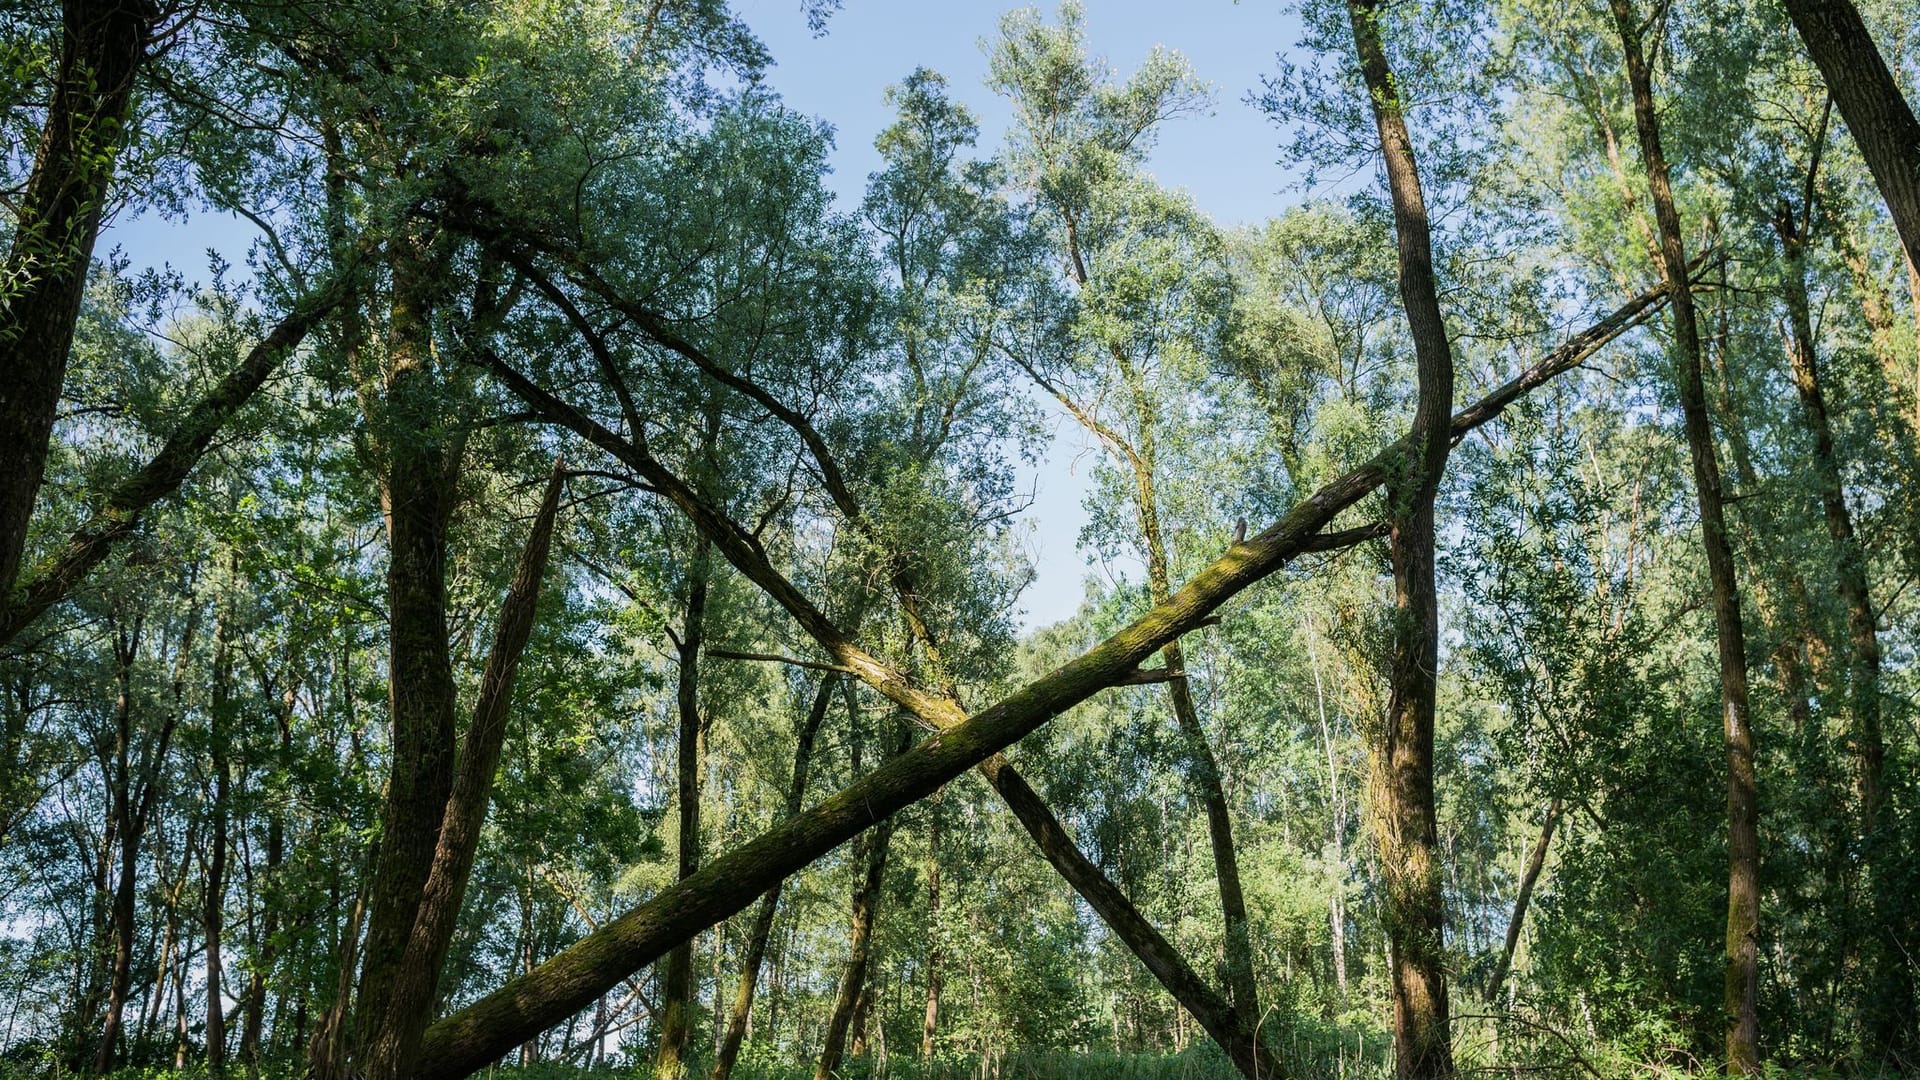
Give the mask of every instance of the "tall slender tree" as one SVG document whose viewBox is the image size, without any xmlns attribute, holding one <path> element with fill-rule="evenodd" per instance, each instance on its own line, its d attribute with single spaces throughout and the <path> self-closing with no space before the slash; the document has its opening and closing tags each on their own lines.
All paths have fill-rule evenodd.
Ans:
<svg viewBox="0 0 1920 1080">
<path fill-rule="evenodd" d="M 1454 1075 L 1445 951 L 1445 902 L 1434 788 L 1434 735 L 1438 669 L 1439 619 L 1435 575 L 1435 498 L 1448 460 L 1454 377 L 1452 348 L 1439 302 L 1427 208 L 1405 114 L 1406 104 L 1387 55 L 1378 0 L 1349 0 L 1348 9 L 1359 67 L 1370 100 L 1394 212 L 1401 296 L 1414 345 L 1419 390 L 1405 458 L 1388 482 L 1389 550 L 1393 569 L 1395 618 L 1391 647 L 1389 700 L 1382 738 L 1373 749 L 1373 783 L 1382 803 L 1375 811 L 1375 831 L 1384 881 L 1394 1007 L 1395 1071 L 1402 1078 L 1440 1078 Z"/>
<path fill-rule="evenodd" d="M 1629 0 L 1610 0 L 1610 9 L 1623 52 L 1642 160 L 1658 229 L 1660 268 L 1670 293 L 1675 375 L 1694 475 L 1703 547 L 1712 591 L 1727 772 L 1729 882 L 1725 989 L 1727 1070 L 1734 1075 L 1756 1075 L 1760 1069 L 1758 960 L 1760 887 L 1759 814 L 1755 744 L 1747 681 L 1744 622 L 1713 427 L 1706 402 L 1701 337 L 1689 276 L 1690 271 L 1644 45 L 1642 17 Z"/>
</svg>

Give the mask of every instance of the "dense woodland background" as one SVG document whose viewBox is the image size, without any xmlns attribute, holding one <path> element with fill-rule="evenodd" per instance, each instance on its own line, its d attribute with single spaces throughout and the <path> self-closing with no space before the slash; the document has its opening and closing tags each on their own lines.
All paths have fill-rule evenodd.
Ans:
<svg viewBox="0 0 1920 1080">
<path fill-rule="evenodd" d="M 0 1076 L 227 1073 L 379 1078 L 608 1069 L 659 1076 L 1647 1076 L 1699 1072 L 1882 1076 L 1920 1067 L 1920 665 L 1920 396 L 1920 37 L 1909 0 L 1305 0 L 1264 87 L 1215 87 L 1169 52 L 1122 72 L 1088 53 L 1080 8 L 1010 12 L 983 46 L 1015 123 L 986 139 L 941 76 L 904 57 L 864 202 L 838 207 L 823 182 L 831 119 L 797 115 L 757 81 L 770 56 L 721 0 L 62 0 L 0 7 L 7 252 L 0 317 Z M 1311 196 L 1256 229 L 1222 229 L 1143 168 L 1157 131 L 1249 91 L 1275 120 L 1273 147 L 1243 147 L 1247 168 L 1306 168 Z M 1098 447 L 1084 546 L 1122 569 L 1064 623 L 1017 632 L 1027 567 L 1018 466 L 1061 438 Z M 240 213 L 261 231 L 247 265 L 155 274 L 110 258 L 112 221 L 138 213 Z"/>
</svg>

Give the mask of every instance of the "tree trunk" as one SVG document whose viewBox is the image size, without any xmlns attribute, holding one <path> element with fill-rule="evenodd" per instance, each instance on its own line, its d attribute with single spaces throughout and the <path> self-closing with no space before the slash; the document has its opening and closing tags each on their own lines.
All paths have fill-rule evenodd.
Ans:
<svg viewBox="0 0 1920 1080">
<path fill-rule="evenodd" d="M 1661 240 L 1662 272 L 1670 291 L 1680 398 L 1694 474 L 1714 604 L 1728 775 L 1729 904 L 1726 937 L 1727 972 L 1725 989 L 1727 1068 L 1735 1076 L 1759 1073 L 1758 980 L 1759 865 L 1758 804 L 1754 740 L 1748 701 L 1745 642 L 1738 585 L 1725 516 L 1720 471 L 1705 394 L 1701 342 L 1680 223 L 1672 193 L 1669 168 L 1664 157 L 1650 74 L 1641 43 L 1638 14 L 1629 0 L 1609 0 L 1622 44 L 1641 148 Z"/>
<path fill-rule="evenodd" d="M 12 243 L 0 281 L 5 281 L 6 301 L 0 308 L 0 599 L 11 599 L 18 579 L 31 515 L 44 468 L 76 322 L 116 160 L 127 141 L 129 105 L 134 82 L 159 10 L 150 0 L 64 0 L 60 56 L 34 166 L 18 202 Z"/>
<path fill-rule="evenodd" d="M 311 1080 L 345 1080 L 347 1068 L 346 1022 L 351 1003 L 351 993 L 359 954 L 358 949 L 366 907 L 368 875 L 361 875 L 361 886 L 355 893 L 342 928 L 335 952 L 337 967 L 333 999 L 316 1024 L 307 1049 L 307 1070 Z M 368 853 L 367 863 L 369 867 L 377 863 L 377 849 Z"/>
<path fill-rule="evenodd" d="M 406 1027 L 401 1014 L 412 1005 L 393 997 L 435 853 L 454 778 L 456 692 L 452 674 L 446 608 L 447 530 L 455 499 L 460 457 L 441 430 L 440 380 L 435 377 L 430 322 L 442 261 L 429 255 L 427 238 L 415 236 L 396 241 L 384 397 L 367 416 L 382 460 L 382 496 L 390 549 L 388 574 L 391 770 L 381 816 L 382 836 L 372 881 L 354 1028 L 358 1062 L 368 1080 L 398 1080 Z"/>
<path fill-rule="evenodd" d="M 1531 850 L 1519 884 L 1500 959 L 1489 980 L 1489 998 L 1496 1003 L 1501 997 L 1510 972 L 1534 889 L 1542 872 L 1551 840 L 1562 814 L 1562 801 L 1555 797 L 1549 805 L 1538 837 Z"/>
<path fill-rule="evenodd" d="M 211 1075 L 223 1074 L 226 1062 L 223 937 L 229 851 L 232 763 L 229 757 L 233 711 L 231 688 L 232 662 L 229 644 L 232 617 L 223 611 L 216 624 L 212 699 L 210 703 L 208 737 L 213 796 L 208 810 L 211 832 L 206 860 L 201 913 L 206 952 L 206 1010 L 205 1033 L 207 1067 Z"/>
<path fill-rule="evenodd" d="M 1910 359 L 1902 353 L 1895 329 L 1891 297 L 1862 252 L 1860 242 L 1842 226 L 1833 237 L 1855 287 L 1862 316 L 1867 325 L 1873 351 L 1881 365 L 1888 390 L 1904 401 L 1912 414 L 1893 409 L 1896 424 L 1910 440 L 1920 433 L 1920 355 L 1920 335 L 1915 336 L 1916 354 L 1911 360 L 1917 367 L 1909 368 Z M 1920 301 L 1920 276 L 1911 260 L 1906 260 L 1910 293 L 1916 301 Z M 1916 309 L 1916 318 L 1920 320 L 1920 309 Z"/>
<path fill-rule="evenodd" d="M 191 867 L 194 844 L 194 838 L 190 828 L 183 842 L 180 869 L 165 903 L 165 917 L 162 942 L 157 959 L 155 985 L 143 1010 L 139 1038 L 144 1042 L 158 1025 L 161 1018 L 169 982 L 173 971 L 176 951 L 180 944 L 180 902 Z"/>
<path fill-rule="evenodd" d="M 1177 1001 L 1196 1018 L 1249 1080 L 1276 1079 L 1286 1076 L 1284 1066 L 1231 1003 L 1194 971 L 1174 944 L 1166 939 L 1076 845 L 1045 803 L 1003 756 L 995 753 L 978 767 L 1019 820 L 1047 860 L 1140 960 Z"/>
<path fill-rule="evenodd" d="M 112 948 L 106 997 L 106 1012 L 94 1066 L 99 1073 L 110 1072 L 116 1061 L 130 986 L 136 912 L 138 858 L 162 780 L 161 773 L 182 706 L 186 666 L 198 623 L 199 607 L 190 606 L 184 624 L 174 671 L 174 704 L 158 731 L 144 747 L 144 755 L 136 766 L 132 754 L 134 735 L 133 667 L 138 657 L 144 618 L 135 614 L 130 626 L 116 623 L 113 634 L 116 680 L 115 734 L 110 775 L 110 817 L 106 849 L 118 844 L 118 872 L 108 924 Z M 104 887 L 106 867 L 101 864 L 97 881 Z"/>
<path fill-rule="evenodd" d="M 205 947 L 206 1018 L 205 1023 L 206 1056 L 209 1071 L 217 1075 L 224 1070 L 226 1049 L 222 952 L 228 847 L 230 776 L 219 733 L 212 736 L 214 799 L 211 807 L 212 829 L 206 866 L 202 918 Z"/>
<path fill-rule="evenodd" d="M 1379 31 L 1380 0 L 1349 0 L 1348 7 L 1361 71 L 1369 93 L 1394 209 L 1401 295 L 1415 348 L 1419 393 L 1406 459 L 1388 486 L 1395 603 L 1388 712 L 1381 745 L 1375 750 L 1374 773 L 1382 802 L 1375 821 L 1383 877 L 1394 1005 L 1396 1074 L 1404 1079 L 1453 1076 L 1444 944 L 1445 915 L 1435 801 L 1433 752 L 1439 633 L 1435 573 L 1435 497 L 1449 452 L 1449 422 L 1454 379 L 1452 353 L 1437 295 L 1428 218 L 1402 102 Z"/>
<path fill-rule="evenodd" d="M 708 862 L 692 877 L 672 885 L 491 994 L 481 998 L 429 1028 L 420 1058 L 422 1080 L 448 1080 L 469 1075 L 527 1037 L 587 1006 L 621 980 L 658 959 L 671 946 L 743 909 L 775 884 L 896 811 L 917 801 L 1102 689 L 1136 678 L 1137 667 L 1173 639 L 1196 628 L 1227 600 L 1313 546 L 1322 529 L 1384 482 L 1391 466 L 1409 452 L 1405 439 L 1322 487 L 1265 530 L 1233 548 L 1195 575 L 1179 592 L 1085 654 L 931 739 L 792 819 Z M 1662 289 L 1640 294 L 1452 418 L 1451 434 L 1459 437 L 1485 423 L 1526 393 L 1579 364 L 1619 334 L 1643 321 L 1665 301 Z M 652 466 L 625 441 L 586 420 L 510 367 L 490 360 L 488 366 L 517 396 L 555 422 L 571 428 L 627 464 Z M 748 561 L 731 541 L 724 554 Z"/>
<path fill-rule="evenodd" d="M 1162 650 L 1166 670 L 1177 674 L 1166 683 L 1175 717 L 1186 748 L 1190 783 L 1198 790 L 1205 808 L 1219 900 L 1223 916 L 1226 983 L 1241 1026 L 1252 1032 L 1259 1027 L 1259 1007 L 1252 962 L 1252 947 L 1228 804 L 1218 763 L 1200 720 L 1186 674 L 1184 651 L 1179 640 L 1169 642 Z M 1137 469 L 1138 507 L 1147 554 L 1150 599 L 1156 604 L 1164 603 L 1171 594 L 1169 558 L 1160 525 L 1151 472 Z"/>
<path fill-rule="evenodd" d="M 122 1024 L 130 983 L 136 911 L 139 840 L 136 831 L 123 823 L 119 838 L 119 863 L 111 910 L 112 948 L 104 1024 L 95 1063 L 95 1075 L 104 1075 L 112 1071 L 117 1063 Z"/>
<path fill-rule="evenodd" d="M 1851 0 L 1785 0 L 1785 7 L 1822 76 L 1886 202 L 1909 259 L 1920 263 L 1920 125 Z"/>
<path fill-rule="evenodd" d="M 853 896 L 848 958 L 840 980 L 813 1080 L 832 1080 L 842 1062 L 854 1013 L 866 986 L 873 928 L 892 835 L 893 820 L 890 816 L 866 834 L 863 874 Z"/>
<path fill-rule="evenodd" d="M 439 990 L 439 977 L 449 951 L 482 830 L 504 742 L 507 715 L 519 662 L 530 637 L 564 480 L 562 461 L 556 459 L 502 608 L 473 713 L 461 749 L 458 772 L 446 802 L 428 877 L 424 883 L 400 968 L 392 976 L 391 1002 L 381 1038 L 369 1043 L 368 1076 L 377 1068 L 391 1068 L 395 1077 L 411 1077 L 421 1037 L 431 1020 Z"/>
<path fill-rule="evenodd" d="M 1223 923 L 1225 967 L 1229 991 L 1241 1025 L 1251 1030 L 1258 1028 L 1259 1011 L 1248 924 L 1229 810 L 1221 775 L 1184 674 L 1185 662 L 1182 643 L 1176 638 L 1161 649 L 1166 669 L 1176 675 L 1167 682 L 1169 696 L 1187 759 L 1188 780 L 1200 797 L 1206 815 Z M 1132 443 L 1058 389 L 1040 380 L 1087 430 L 1126 460 L 1135 483 L 1134 505 L 1152 603 L 1164 603 L 1172 593 L 1169 553 L 1159 517 L 1154 478 L 1157 457 L 1155 437 L 1157 406 L 1149 400 L 1131 359 L 1118 343 L 1109 343 L 1109 352 L 1132 397 L 1137 434 Z M 1083 290 L 1090 283 L 1074 217 L 1068 216 L 1066 245 L 1072 277 Z"/>
<path fill-rule="evenodd" d="M 162 447 L 142 467 L 103 495 L 100 506 L 15 589 L 0 592 L 0 646 L 8 643 L 50 607 L 61 600 L 126 537 L 132 534 L 149 507 L 176 492 L 223 427 L 237 414 L 324 316 L 342 303 L 347 275 L 344 271 L 299 301 L 289 313 L 173 427 Z"/>
<path fill-rule="evenodd" d="M 183 948 L 175 981 L 175 1042 L 174 1071 L 182 1071 L 187 1067 L 189 1027 L 188 1021 L 187 966 L 192 948 Z"/>
<path fill-rule="evenodd" d="M 777 884 L 762 896 L 747 940 L 734 1000 L 722 1040 L 717 1050 L 711 1080 L 728 1080 L 746 1035 L 759 972 L 765 957 L 782 887 Z M 829 709 L 837 680 L 831 675 L 823 676 L 803 725 L 797 733 L 793 767 L 784 807 L 783 821 L 798 815 L 803 804 L 815 739 Z"/>
<path fill-rule="evenodd" d="M 682 633 L 678 641 L 677 705 L 679 722 L 677 756 L 679 813 L 678 880 L 685 880 L 698 870 L 700 851 L 701 752 L 705 728 L 698 702 L 700 650 L 704 639 L 704 622 L 711 571 L 711 544 L 703 538 L 697 542 L 688 573 L 688 587 Z M 668 953 L 663 980 L 659 1045 L 654 1065 L 655 1080 L 681 1080 L 685 1073 L 693 996 L 693 937 Z"/>
<path fill-rule="evenodd" d="M 1346 948 L 1345 880 L 1347 869 L 1344 841 L 1345 802 L 1325 705 L 1325 694 L 1318 655 L 1309 641 L 1309 658 L 1315 682 L 1316 704 L 1326 760 L 1329 785 L 1330 840 L 1336 875 L 1329 897 L 1330 941 L 1336 988 L 1342 1005 L 1347 1001 L 1349 981 Z"/>
<path fill-rule="evenodd" d="M 928 908 L 927 983 L 920 1055 L 921 1061 L 930 1061 L 933 1055 L 938 1025 L 940 997 L 943 979 L 941 968 L 940 931 L 939 925 L 941 892 L 939 849 L 942 801 L 937 793 L 929 803 L 927 874 Z"/>
<path fill-rule="evenodd" d="M 251 1073 L 257 1073 L 262 1059 L 261 1049 L 268 979 L 276 958 L 275 938 L 279 928 L 279 904 L 274 892 L 285 855 L 285 829 L 282 813 L 268 806 L 266 881 L 267 900 L 264 905 L 262 942 L 250 971 L 239 1054 Z M 290 686 L 285 692 L 276 713 L 281 760 L 283 764 L 291 761 L 291 725 L 296 689 Z"/>
<path fill-rule="evenodd" d="M 1814 442 L 1814 471 L 1828 535 L 1836 550 L 1836 590 L 1846 610 L 1849 638 L 1848 701 L 1852 717 L 1852 743 L 1863 834 L 1873 835 L 1883 803 L 1884 742 L 1881 727 L 1880 685 L 1881 661 L 1875 614 L 1868 583 L 1865 552 L 1855 532 L 1851 511 L 1847 504 L 1824 393 L 1820 361 L 1815 346 L 1806 277 L 1804 243 L 1790 209 L 1784 207 L 1774 223 L 1786 256 L 1785 293 L 1789 317 L 1789 357 L 1803 420 Z"/>
<path fill-rule="evenodd" d="M 117 1059 L 130 983 L 136 912 L 139 851 L 151 818 L 170 741 L 182 707 L 186 666 L 198 623 L 199 607 L 192 606 L 185 619 L 174 671 L 174 704 L 136 767 L 132 755 L 134 736 L 133 666 L 137 660 L 144 618 L 136 614 L 130 626 L 115 625 L 113 645 L 116 676 L 115 736 L 110 796 L 111 812 L 108 846 L 118 841 L 118 871 L 109 923 L 112 951 L 102 1034 L 95 1059 L 95 1071 L 101 1075 L 111 1071 Z"/>
</svg>

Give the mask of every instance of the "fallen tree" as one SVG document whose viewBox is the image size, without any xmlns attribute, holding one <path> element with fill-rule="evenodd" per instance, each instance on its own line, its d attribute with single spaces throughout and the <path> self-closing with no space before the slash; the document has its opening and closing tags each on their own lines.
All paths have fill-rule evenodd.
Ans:
<svg viewBox="0 0 1920 1080">
<path fill-rule="evenodd" d="M 1412 448 L 1404 438 L 1319 489 L 1258 535 L 1236 544 L 1165 601 L 1104 642 L 988 709 L 948 724 L 887 765 L 721 857 L 495 991 L 431 1026 L 421 1047 L 422 1078 L 448 1080 L 472 1074 L 531 1037 L 570 1016 L 680 942 L 744 909 L 767 889 L 898 810 L 911 805 L 1102 689 L 1137 679 L 1139 666 L 1167 643 L 1200 626 L 1225 602 L 1315 545 L 1315 537 L 1342 513 L 1383 484 Z M 1641 293 L 1453 417 L 1448 432 L 1455 440 L 1489 421 L 1520 397 L 1586 360 L 1602 346 L 1658 311 L 1666 301 L 1664 288 Z M 909 709 L 920 703 L 943 713 L 946 700 L 894 682 L 896 672 L 864 670 L 865 653 L 835 657 Z M 563 404 L 496 357 L 489 365 L 508 387 L 548 420 L 567 427 Z M 626 441 L 596 424 L 584 434 L 618 458 Z M 729 559 L 752 552 L 750 542 L 744 552 L 719 544 Z M 698 522 L 706 533 L 709 525 L 724 533 L 724 522 Z M 702 508 L 682 506 L 697 517 Z"/>
</svg>

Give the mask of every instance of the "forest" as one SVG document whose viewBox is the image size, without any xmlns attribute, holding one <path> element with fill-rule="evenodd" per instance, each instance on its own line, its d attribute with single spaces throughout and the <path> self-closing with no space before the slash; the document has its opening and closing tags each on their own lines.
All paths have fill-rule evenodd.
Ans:
<svg viewBox="0 0 1920 1080">
<path fill-rule="evenodd" d="M 1886 0 L 1297 0 L 1258 86 L 1221 85 L 1171 48 L 1120 66 L 1089 42 L 1103 5 L 988 11 L 979 88 L 898 55 L 874 170 L 851 200 L 830 186 L 835 119 L 791 107 L 765 78 L 780 58 L 726 0 L 10 0 L 0 7 L 5 236 L 0 328 L 0 1077 L 801 1080 L 1891 1077 L 1920 1071 L 1920 4 Z M 1262 224 L 1221 223 L 1151 167 L 1157 141 L 1227 99 L 1258 108 L 1270 139 L 1232 154 L 1277 194 Z M 1083 447 L 1085 597 L 1067 617 L 1028 624 L 1037 461 Z M 246 223 L 248 249 L 139 266 L 117 240 L 140 217 L 192 230 L 212 214 Z M 787 0 L 755 11 L 830 37 L 859 0 Z M 978 90 L 1004 106 L 1004 131 L 962 103 Z"/>
</svg>

